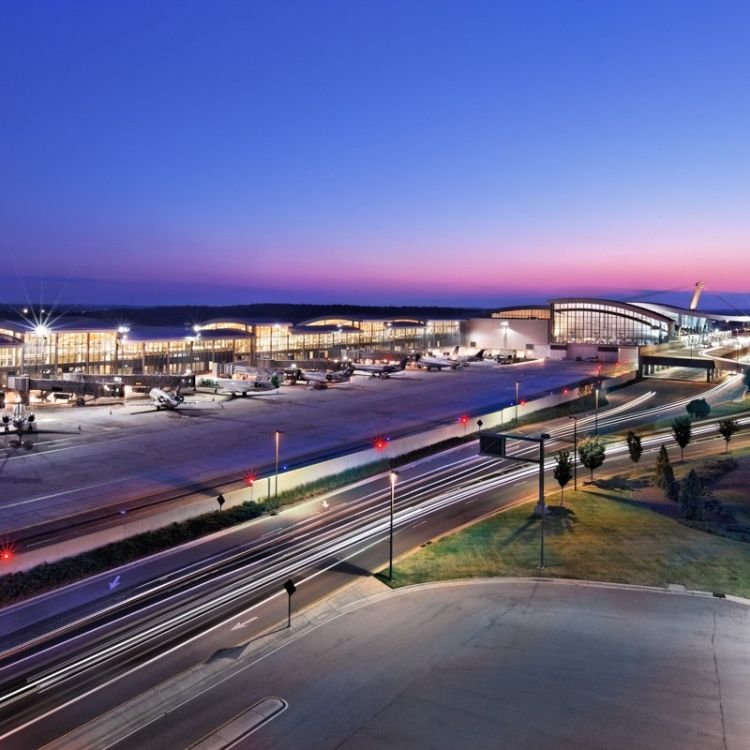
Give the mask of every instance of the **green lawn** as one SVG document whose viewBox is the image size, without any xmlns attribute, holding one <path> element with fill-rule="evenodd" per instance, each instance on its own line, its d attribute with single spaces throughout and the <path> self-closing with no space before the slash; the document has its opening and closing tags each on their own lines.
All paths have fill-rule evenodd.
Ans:
<svg viewBox="0 0 750 750">
<path fill-rule="evenodd" d="M 531 504 L 516 508 L 436 541 L 397 563 L 394 569 L 394 586 L 470 577 L 521 576 L 545 576 L 661 586 L 670 583 L 684 584 L 688 588 L 750 596 L 750 545 L 692 529 L 642 503 L 629 490 L 593 488 L 589 491 L 566 492 L 566 508 L 551 507 L 552 513 L 545 520 L 545 570 L 539 571 L 539 520 L 531 516 Z"/>
</svg>

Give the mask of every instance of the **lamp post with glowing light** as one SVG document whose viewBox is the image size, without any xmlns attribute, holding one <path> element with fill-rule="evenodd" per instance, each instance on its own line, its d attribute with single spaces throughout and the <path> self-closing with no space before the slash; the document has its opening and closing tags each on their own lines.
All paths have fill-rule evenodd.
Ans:
<svg viewBox="0 0 750 750">
<path fill-rule="evenodd" d="M 280 430 L 274 430 L 275 444 L 275 484 L 274 495 L 275 501 L 278 497 L 278 487 L 279 465 L 279 454 L 280 438 L 285 432 Z"/>
<path fill-rule="evenodd" d="M 390 522 L 389 527 L 390 531 L 389 536 L 389 581 L 392 581 L 393 565 L 393 544 L 394 522 L 395 494 L 395 487 L 398 476 L 398 472 L 391 469 L 389 473 L 390 487 Z"/>
<path fill-rule="evenodd" d="M 595 386 L 595 434 L 597 437 L 599 433 L 598 430 L 598 422 L 599 400 L 599 396 L 600 388 L 598 382 Z"/>
<path fill-rule="evenodd" d="M 124 341 L 127 341 L 127 335 L 130 329 L 127 325 L 119 325 L 115 335 L 115 347 L 114 370 L 114 374 L 119 374 L 120 366 L 120 349 Z"/>
</svg>

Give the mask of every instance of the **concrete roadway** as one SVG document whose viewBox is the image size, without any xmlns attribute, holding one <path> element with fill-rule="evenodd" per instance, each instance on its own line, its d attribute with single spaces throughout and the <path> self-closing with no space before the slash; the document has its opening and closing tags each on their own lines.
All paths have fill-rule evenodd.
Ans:
<svg viewBox="0 0 750 750">
<path fill-rule="evenodd" d="M 361 445 L 366 448 L 377 435 L 390 435 L 457 420 L 459 416 L 510 404 L 514 398 L 514 382 L 520 379 L 522 399 L 554 390 L 596 373 L 596 364 L 571 362 L 539 362 L 510 367 L 477 363 L 459 371 L 429 372 L 410 370 L 386 380 L 356 376 L 350 383 L 322 391 L 309 390 L 304 386 L 283 387 L 279 392 L 231 400 L 203 396 L 187 399 L 198 402 L 177 411 L 156 411 L 150 406 L 49 407 L 37 409 L 38 434 L 24 435 L 21 448 L 15 435 L 0 437 L 0 534 L 7 539 L 13 532 L 103 506 L 112 506 L 155 493 L 173 492 L 183 486 L 204 486 L 203 497 L 215 497 L 213 482 L 217 477 L 237 476 L 252 467 L 272 467 L 274 455 L 273 430 L 284 430 L 280 460 L 291 466 L 303 463 L 304 457 Z"/>
<path fill-rule="evenodd" d="M 44 744 L 35 740 L 41 737 L 51 738 L 64 727 L 72 728 L 94 716 L 114 708 L 129 696 L 138 695 L 139 691 L 177 674 L 191 665 L 202 662 L 213 663 L 216 658 L 210 655 L 226 652 L 234 661 L 236 649 L 229 647 L 236 643 L 238 634 L 234 627 L 240 627 L 239 633 L 260 633 L 278 620 L 283 603 L 278 599 L 267 601 L 249 611 L 240 612 L 219 628 L 213 630 L 186 648 L 171 652 L 158 661 L 124 679 L 118 679 L 104 689 L 98 689 L 95 695 L 31 727 L 28 732 L 5 739 L 9 748 L 28 748 Z M 397 553 L 411 548 L 518 496 L 519 490 L 533 493 L 535 481 L 533 477 L 521 486 L 517 484 L 506 487 L 502 492 L 494 490 L 452 507 L 448 513 L 434 514 L 399 530 L 397 537 Z M 295 605 L 299 606 L 316 599 L 346 582 L 382 565 L 383 555 L 387 553 L 387 543 L 380 543 L 332 571 L 305 584 L 295 596 Z M 605 469 L 616 470 L 621 465 L 630 465 L 627 456 L 608 459 Z M 73 695 L 85 689 L 87 679 L 83 676 L 73 687 Z M 709 451 L 716 452 L 720 440 L 714 437 L 705 444 Z M 48 696 L 58 701 L 65 695 L 57 690 Z M 168 684 L 158 691 L 162 696 L 170 694 L 171 690 Z M 688 450 L 701 450 L 697 444 Z"/>
<path fill-rule="evenodd" d="M 750 609 L 745 605 L 712 598 L 615 587 L 529 581 L 484 581 L 416 587 L 388 594 L 334 616 L 292 640 L 280 633 L 276 649 L 258 653 L 251 646 L 232 656 L 234 676 L 117 745 L 118 750 L 186 748 L 260 700 L 276 695 L 288 702 L 288 709 L 232 748 L 374 750 L 460 747 L 525 750 L 646 750 L 743 750 L 750 746 Z"/>
</svg>

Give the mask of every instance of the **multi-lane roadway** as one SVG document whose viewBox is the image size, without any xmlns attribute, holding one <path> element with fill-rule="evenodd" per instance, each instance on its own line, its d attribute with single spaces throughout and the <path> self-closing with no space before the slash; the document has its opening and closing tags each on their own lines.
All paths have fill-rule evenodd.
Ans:
<svg viewBox="0 0 750 750">
<path fill-rule="evenodd" d="M 380 477 L 266 518 L 198 544 L 72 587 L 65 591 L 0 613 L 0 626 L 8 635 L 0 664 L 0 735 L 8 747 L 32 747 L 118 704 L 152 684 L 160 682 L 280 619 L 284 604 L 278 596 L 281 583 L 291 576 L 301 584 L 295 601 L 299 605 L 317 598 L 354 576 L 368 574 L 387 560 L 388 478 Z M 536 489 L 535 469 L 476 456 L 475 444 L 437 456 L 401 470 L 396 492 L 396 553 L 407 550 L 500 507 L 530 498 Z M 647 392 L 599 415 L 599 432 L 625 429 L 642 422 L 684 411 L 684 402 L 649 405 L 656 398 Z M 544 426 L 551 436 L 550 449 L 570 444 L 572 425 L 568 419 Z M 623 443 L 609 446 L 607 468 L 615 468 L 628 460 Z M 711 392 L 714 400 L 731 397 L 738 385 L 730 381 Z M 579 434 L 593 429 L 594 415 L 578 419 Z M 655 450 L 668 434 L 644 440 L 646 451 Z M 715 435 L 715 425 L 704 428 Z"/>
</svg>

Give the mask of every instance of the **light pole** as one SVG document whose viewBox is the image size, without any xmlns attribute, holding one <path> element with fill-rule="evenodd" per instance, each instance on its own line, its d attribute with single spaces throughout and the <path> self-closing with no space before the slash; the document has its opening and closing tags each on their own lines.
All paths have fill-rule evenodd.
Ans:
<svg viewBox="0 0 750 750">
<path fill-rule="evenodd" d="M 276 501 L 278 494 L 278 486 L 279 464 L 279 456 L 280 436 L 285 432 L 280 430 L 274 430 L 275 442 L 275 484 L 274 497 Z"/>
<path fill-rule="evenodd" d="M 545 452 L 545 440 L 549 439 L 550 435 L 546 433 L 541 433 L 539 441 L 539 462 L 540 466 L 539 477 L 539 499 L 540 521 L 540 562 L 539 569 L 543 570 L 545 566 L 544 559 L 544 524 L 546 509 L 544 499 L 544 494 L 545 490 L 544 486 Z"/>
<path fill-rule="evenodd" d="M 595 436 L 598 436 L 598 421 L 599 399 L 599 390 L 600 392 L 599 384 L 596 384 L 595 389 Z"/>
<path fill-rule="evenodd" d="M 390 518 L 389 551 L 389 581 L 392 581 L 393 563 L 393 542 L 394 520 L 395 496 L 395 487 L 398 476 L 398 473 L 392 469 L 389 474 L 390 484 Z"/>
<path fill-rule="evenodd" d="M 517 426 L 518 418 L 518 413 L 519 391 L 519 385 L 520 385 L 519 381 L 515 381 L 515 417 L 514 422 Z"/>
<path fill-rule="evenodd" d="M 577 423 L 578 417 L 570 414 L 569 418 L 574 420 L 574 430 L 573 434 L 574 442 L 573 471 L 574 477 L 574 490 L 577 491 Z"/>
</svg>

